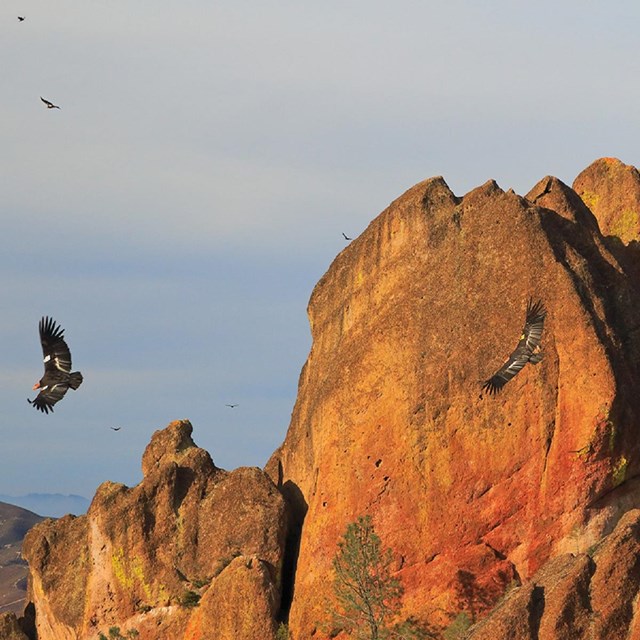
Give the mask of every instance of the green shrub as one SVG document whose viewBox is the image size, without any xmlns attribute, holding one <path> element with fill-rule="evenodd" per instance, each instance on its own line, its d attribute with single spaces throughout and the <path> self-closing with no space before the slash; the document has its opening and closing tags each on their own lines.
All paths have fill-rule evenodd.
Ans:
<svg viewBox="0 0 640 640">
<path fill-rule="evenodd" d="M 342 538 L 338 543 L 338 551 L 333 560 L 334 576 L 333 590 L 339 607 L 334 611 L 330 636 L 335 635 L 342 631 L 359 640 L 420 640 L 432 636 L 427 629 L 412 619 L 392 626 L 390 621 L 400 613 L 403 588 L 398 578 L 392 575 L 393 555 L 391 549 L 383 549 L 381 540 L 375 532 L 371 516 L 360 516 L 356 521 L 348 525 Z"/>
<path fill-rule="evenodd" d="M 454 619 L 452 622 L 443 633 L 444 640 L 463 640 L 468 630 L 472 623 L 471 619 L 466 612 L 460 612 Z"/>
<path fill-rule="evenodd" d="M 206 578 L 192 580 L 191 583 L 194 587 L 199 589 L 206 586 L 210 584 L 212 578 L 208 578 L 204 577 Z"/>
<path fill-rule="evenodd" d="M 98 635 L 98 640 L 133 640 L 139 636 L 139 632 L 135 629 L 131 629 L 127 631 L 124 637 L 121 632 L 120 627 L 116 626 L 111 626 L 108 631 L 108 638 L 104 633 L 100 632 Z"/>
<path fill-rule="evenodd" d="M 180 604 L 185 607 L 194 607 L 198 605 L 201 597 L 197 592 L 191 590 L 187 590 L 181 597 Z"/>
<path fill-rule="evenodd" d="M 276 636 L 276 640 L 289 640 L 289 633 L 288 626 L 284 623 L 281 622 L 278 627 Z"/>
</svg>

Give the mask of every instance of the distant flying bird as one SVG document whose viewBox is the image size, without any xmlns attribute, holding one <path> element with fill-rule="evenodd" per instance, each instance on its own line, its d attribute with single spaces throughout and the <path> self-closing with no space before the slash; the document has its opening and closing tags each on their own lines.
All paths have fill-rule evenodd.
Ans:
<svg viewBox="0 0 640 640">
<path fill-rule="evenodd" d="M 69 349 L 64 339 L 64 331 L 52 318 L 44 317 L 40 320 L 39 327 L 40 339 L 43 351 L 45 372 L 42 378 L 33 386 L 33 390 L 40 389 L 38 396 L 32 401 L 27 399 L 34 407 L 44 413 L 53 412 L 53 405 L 63 398 L 69 388 L 76 390 L 82 382 L 83 378 L 80 372 L 71 372 L 72 361 Z"/>
<path fill-rule="evenodd" d="M 342 234 L 345 240 L 350 241 L 354 238 L 348 237 L 343 231 Z"/>
<path fill-rule="evenodd" d="M 42 97 L 40 97 L 41 101 L 46 105 L 48 109 L 60 109 L 60 107 L 47 100 Z"/>
<path fill-rule="evenodd" d="M 118 431 L 122 428 L 120 427 L 111 427 L 109 428 L 115 431 Z"/>
<path fill-rule="evenodd" d="M 491 396 L 495 394 L 524 367 L 526 363 L 536 364 L 542 360 L 542 354 L 540 350 L 540 344 L 546 312 L 541 300 L 535 303 L 530 299 L 527 305 L 525 324 L 517 346 L 508 359 L 494 375 L 483 383 L 482 390 L 487 390 Z"/>
<path fill-rule="evenodd" d="M 25 17 L 21 16 L 18 16 L 18 20 L 21 22 L 25 20 Z"/>
<path fill-rule="evenodd" d="M 240 405 L 236 404 L 225 404 L 225 406 L 226 406 L 233 409 L 234 408 Z"/>
</svg>

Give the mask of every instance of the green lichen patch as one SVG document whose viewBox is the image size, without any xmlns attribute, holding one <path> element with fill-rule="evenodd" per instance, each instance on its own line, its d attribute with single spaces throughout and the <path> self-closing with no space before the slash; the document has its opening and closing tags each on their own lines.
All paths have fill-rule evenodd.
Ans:
<svg viewBox="0 0 640 640">
<path fill-rule="evenodd" d="M 625 481 L 628 464 L 628 460 L 623 456 L 616 462 L 612 471 L 613 481 L 613 486 L 616 487 L 620 485 Z"/>
</svg>

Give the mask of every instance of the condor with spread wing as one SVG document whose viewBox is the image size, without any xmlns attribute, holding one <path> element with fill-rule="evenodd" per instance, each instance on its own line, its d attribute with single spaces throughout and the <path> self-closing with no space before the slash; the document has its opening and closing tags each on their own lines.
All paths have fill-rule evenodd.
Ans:
<svg viewBox="0 0 640 640">
<path fill-rule="evenodd" d="M 63 398 L 69 388 L 76 390 L 84 380 L 80 372 L 71 372 L 71 355 L 68 347 L 64 339 L 64 331 L 52 318 L 44 317 L 40 320 L 39 327 L 40 339 L 43 351 L 45 372 L 42 378 L 34 385 L 33 390 L 40 389 L 40 393 L 33 401 L 28 400 L 35 408 L 45 413 L 53 412 L 53 405 Z"/>
<path fill-rule="evenodd" d="M 540 344 L 546 312 L 541 300 L 535 303 L 530 299 L 527 306 L 525 324 L 518 345 L 509 358 L 495 374 L 483 384 L 482 390 L 487 391 L 492 395 L 496 393 L 524 367 L 526 363 L 536 364 L 542 360 L 542 354 L 540 350 Z"/>
</svg>

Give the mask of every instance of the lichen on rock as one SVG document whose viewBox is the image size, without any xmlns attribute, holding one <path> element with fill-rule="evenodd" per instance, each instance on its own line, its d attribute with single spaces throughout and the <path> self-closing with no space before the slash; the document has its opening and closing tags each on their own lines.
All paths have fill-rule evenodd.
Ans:
<svg viewBox="0 0 640 640">
<path fill-rule="evenodd" d="M 31 569 L 30 597 L 36 605 L 39 637 L 45 640 L 92 638 L 111 626 L 120 626 L 123 632 L 135 628 L 141 640 L 156 640 L 159 636 L 181 639 L 194 615 L 212 617 L 214 612 L 207 612 L 208 590 L 220 591 L 216 575 L 221 561 L 233 554 L 252 557 L 263 569 L 261 581 L 254 588 L 256 602 L 263 596 L 272 606 L 261 608 L 254 624 L 273 629 L 280 602 L 278 590 L 286 530 L 285 504 L 271 480 L 259 469 L 240 468 L 228 473 L 215 467 L 208 453 L 195 445 L 191 437 L 192 427 L 188 421 L 177 421 L 154 434 L 143 456 L 143 481 L 133 489 L 108 481 L 99 487 L 86 516 L 48 521 L 30 531 L 23 548 Z M 228 607 L 243 607 L 232 599 L 240 594 L 227 577 Z M 189 639 L 209 638 L 206 628 L 190 626 Z M 183 596 L 190 591 L 201 597 L 197 607 L 187 606 Z M 236 637 L 222 633 L 220 639 Z"/>
</svg>

